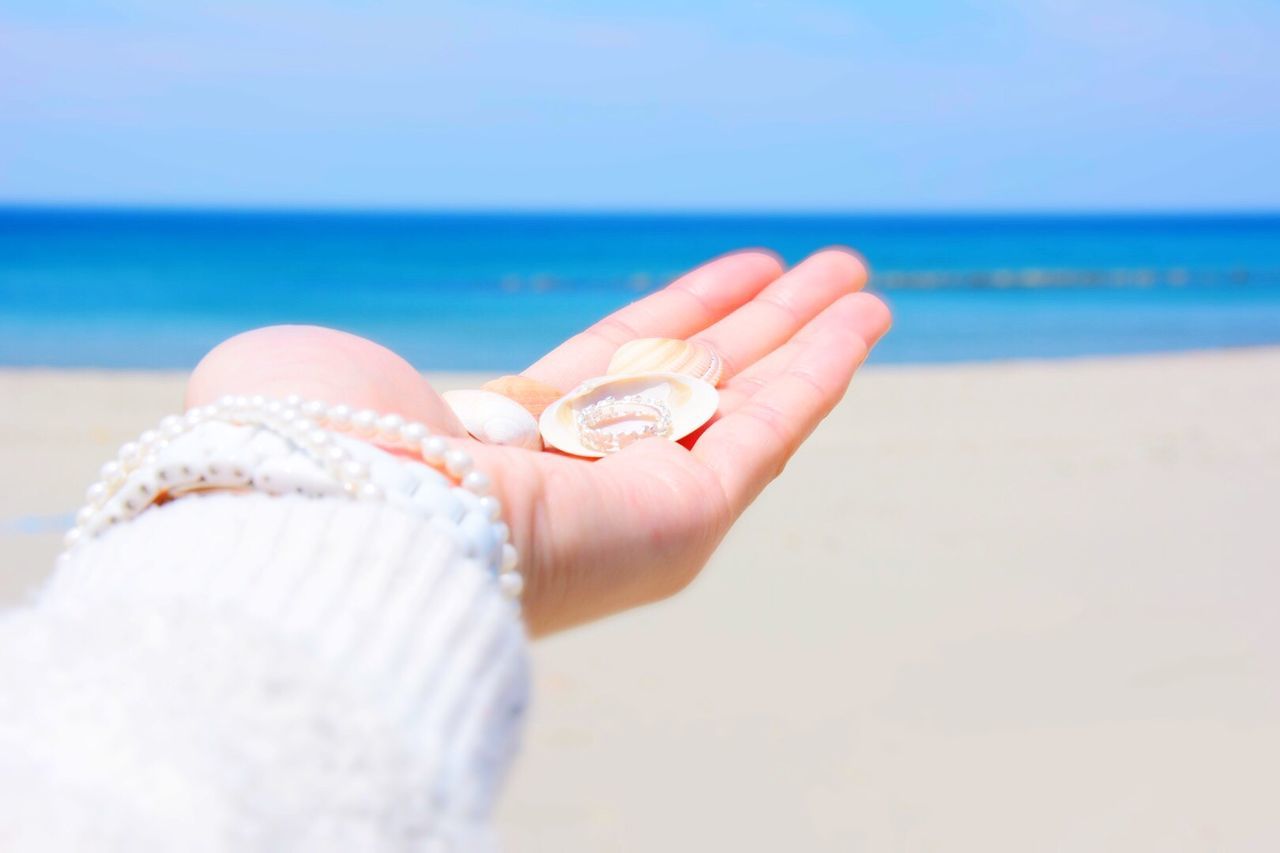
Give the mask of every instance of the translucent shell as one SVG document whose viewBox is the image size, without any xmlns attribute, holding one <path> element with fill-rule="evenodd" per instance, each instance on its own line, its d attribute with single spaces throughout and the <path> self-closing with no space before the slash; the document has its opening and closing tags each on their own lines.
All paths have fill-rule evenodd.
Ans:
<svg viewBox="0 0 1280 853">
<path fill-rule="evenodd" d="M 687 374 L 714 386 L 718 384 L 723 368 L 722 360 L 714 350 L 705 344 L 676 339 L 658 338 L 644 338 L 631 341 L 619 347 L 608 365 L 607 373 L 611 375 L 626 375 L 661 372 Z"/>
<path fill-rule="evenodd" d="M 509 375 L 484 383 L 481 388 L 501 395 L 517 402 L 536 418 L 553 402 L 563 396 L 563 392 L 553 386 L 518 375 Z"/>
<path fill-rule="evenodd" d="M 648 428 L 660 426 L 666 438 L 676 441 L 692 433 L 707 423 L 717 411 L 720 395 L 711 384 L 686 374 L 670 372 L 652 372 L 643 374 L 598 377 L 586 381 L 546 408 L 539 419 L 540 432 L 545 443 L 568 454 L 598 459 L 628 444 L 627 437 L 634 433 L 640 438 Z M 625 438 L 607 451 L 599 448 L 610 443 L 597 440 L 598 436 L 583 435 L 585 430 L 598 429 L 607 439 L 611 432 Z M 608 417 L 610 407 L 617 412 L 617 417 Z"/>
<path fill-rule="evenodd" d="M 492 391 L 467 389 L 447 391 L 441 395 L 466 429 L 473 437 L 487 444 L 522 447 L 539 451 L 542 446 L 537 422 L 532 414 L 517 402 Z"/>
</svg>

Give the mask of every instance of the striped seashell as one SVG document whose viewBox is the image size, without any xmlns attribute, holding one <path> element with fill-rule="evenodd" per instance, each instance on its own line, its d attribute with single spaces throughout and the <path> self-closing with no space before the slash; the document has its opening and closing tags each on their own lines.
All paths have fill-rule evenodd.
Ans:
<svg viewBox="0 0 1280 853">
<path fill-rule="evenodd" d="M 547 406 L 561 397 L 563 392 L 553 386 L 518 375 L 508 375 L 485 383 L 480 387 L 484 390 L 494 392 L 515 401 L 537 418 Z"/>
<path fill-rule="evenodd" d="M 682 340 L 662 338 L 644 338 L 631 341 L 618 348 L 607 367 L 608 375 L 629 375 L 656 372 L 678 373 L 692 376 L 714 386 L 718 384 L 723 370 L 722 360 L 712 348 L 704 344 Z"/>
</svg>

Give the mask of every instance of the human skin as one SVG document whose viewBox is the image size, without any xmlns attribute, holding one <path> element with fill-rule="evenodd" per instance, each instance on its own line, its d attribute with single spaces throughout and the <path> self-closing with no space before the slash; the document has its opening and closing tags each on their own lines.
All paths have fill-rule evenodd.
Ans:
<svg viewBox="0 0 1280 853">
<path fill-rule="evenodd" d="M 491 477 L 519 554 L 526 583 L 522 607 L 531 633 L 541 635 L 670 596 L 693 580 L 740 514 L 782 470 L 790 457 L 841 398 L 866 354 L 889 328 L 891 316 L 881 299 L 861 291 L 868 277 L 864 263 L 852 250 L 822 250 L 786 271 L 771 252 L 747 251 L 724 256 L 698 268 L 663 289 L 620 310 L 568 340 L 524 371 L 524 375 L 566 390 L 604 371 L 617 346 L 640 337 L 690 338 L 711 344 L 722 357 L 726 367 L 716 419 L 692 439 L 677 443 L 655 438 L 639 441 L 602 460 L 590 461 L 553 452 L 485 445 L 470 439 L 432 386 L 407 361 L 376 343 L 334 329 L 279 325 L 247 332 L 221 343 L 200 362 L 187 385 L 187 406 L 209 403 L 226 394 L 299 395 L 416 419 L 466 449 Z"/>
</svg>

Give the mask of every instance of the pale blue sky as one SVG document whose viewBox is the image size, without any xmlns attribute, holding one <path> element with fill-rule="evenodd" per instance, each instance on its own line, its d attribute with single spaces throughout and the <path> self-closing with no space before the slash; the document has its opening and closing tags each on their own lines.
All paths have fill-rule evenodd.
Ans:
<svg viewBox="0 0 1280 853">
<path fill-rule="evenodd" d="M 0 201 L 298 206 L 733 209 L 1111 209 L 1280 208 L 1280 9 L 1274 0 L 1067 2 L 1063 0 L 902 0 L 898 2 L 651 0 L 645 3 L 495 0 L 390 2 L 122 0 L 118 2 L 7 0 L 0 9 Z"/>
</svg>

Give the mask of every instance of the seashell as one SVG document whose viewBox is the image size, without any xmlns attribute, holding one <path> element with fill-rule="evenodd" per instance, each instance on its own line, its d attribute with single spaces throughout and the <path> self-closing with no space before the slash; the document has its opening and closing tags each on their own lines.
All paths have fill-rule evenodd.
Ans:
<svg viewBox="0 0 1280 853">
<path fill-rule="evenodd" d="M 441 395 L 472 436 L 486 444 L 522 447 L 534 450 L 542 448 L 537 421 L 526 409 L 513 400 L 492 391 L 471 389 L 446 391 Z"/>
<path fill-rule="evenodd" d="M 539 417 L 548 405 L 563 396 L 563 392 L 553 386 L 518 375 L 509 375 L 484 383 L 481 388 L 501 395 L 517 402 L 532 414 L 535 418 Z"/>
<path fill-rule="evenodd" d="M 722 358 L 707 344 L 682 340 L 662 338 L 644 338 L 631 341 L 619 347 L 610 361 L 606 372 L 611 375 L 625 375 L 662 372 L 687 374 L 715 386 L 719 383 L 723 369 Z"/>
<path fill-rule="evenodd" d="M 596 458 L 604 456 L 651 434 L 661 434 L 674 441 L 687 436 L 708 422 L 717 410 L 720 395 L 710 383 L 682 373 L 653 372 L 630 375 L 596 377 L 586 381 L 546 408 L 539 419 L 540 432 L 546 444 L 573 455 Z"/>
</svg>

